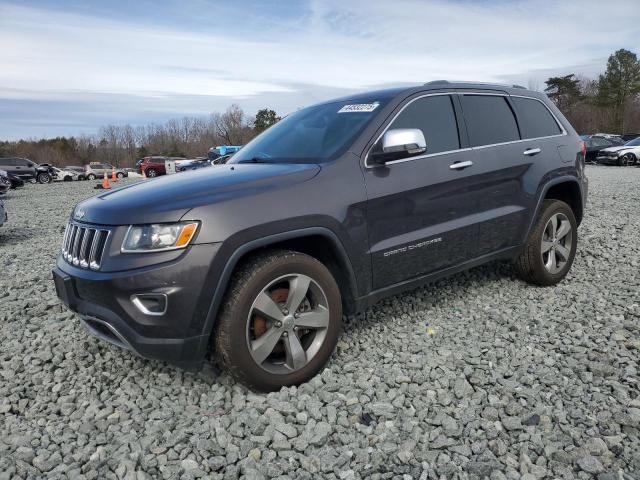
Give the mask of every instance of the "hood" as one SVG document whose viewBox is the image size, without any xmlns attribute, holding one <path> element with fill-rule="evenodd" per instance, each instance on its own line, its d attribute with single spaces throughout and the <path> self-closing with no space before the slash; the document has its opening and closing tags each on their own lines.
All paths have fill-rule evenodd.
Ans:
<svg viewBox="0 0 640 480">
<path fill-rule="evenodd" d="M 604 149 L 601 150 L 601 152 L 618 152 L 624 150 L 632 150 L 637 147 L 621 145 L 623 146 L 608 147 Z"/>
<path fill-rule="evenodd" d="M 118 225 L 169 222 L 180 220 L 190 209 L 268 190 L 306 181 L 314 177 L 321 170 L 317 164 L 235 164 L 216 166 L 164 176 L 109 191 L 79 203 L 74 210 L 74 217 L 85 222 L 108 225 Z"/>
</svg>

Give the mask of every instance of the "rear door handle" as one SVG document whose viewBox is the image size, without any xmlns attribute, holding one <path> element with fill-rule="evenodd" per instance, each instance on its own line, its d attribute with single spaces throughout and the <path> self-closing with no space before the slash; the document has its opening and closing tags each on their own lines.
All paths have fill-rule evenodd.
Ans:
<svg viewBox="0 0 640 480">
<path fill-rule="evenodd" d="M 532 156 L 542 152 L 543 151 L 539 148 L 532 148 L 524 151 L 523 154 L 527 156 Z"/>
<path fill-rule="evenodd" d="M 460 162 L 455 162 L 448 167 L 453 170 L 457 170 L 466 168 L 473 165 L 473 161 L 464 161 Z"/>
</svg>

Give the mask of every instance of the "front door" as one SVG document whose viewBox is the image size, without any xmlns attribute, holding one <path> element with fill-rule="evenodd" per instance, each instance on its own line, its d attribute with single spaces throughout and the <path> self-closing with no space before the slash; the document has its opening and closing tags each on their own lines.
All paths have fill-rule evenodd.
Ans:
<svg viewBox="0 0 640 480">
<path fill-rule="evenodd" d="M 469 258 L 478 230 L 473 217 L 477 212 L 477 194 L 472 187 L 475 173 L 473 152 L 465 146 L 455 105 L 457 100 L 449 94 L 432 94 L 409 101 L 386 129 L 417 128 L 423 131 L 428 149 L 423 155 L 396 160 L 383 166 L 365 166 L 364 173 L 368 199 L 367 218 L 373 273 L 373 288 L 377 289 L 462 263 Z"/>
</svg>

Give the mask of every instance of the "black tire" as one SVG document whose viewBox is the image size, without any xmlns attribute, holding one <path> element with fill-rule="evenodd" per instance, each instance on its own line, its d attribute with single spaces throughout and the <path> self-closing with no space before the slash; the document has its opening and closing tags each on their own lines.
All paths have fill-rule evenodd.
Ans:
<svg viewBox="0 0 640 480">
<path fill-rule="evenodd" d="M 37 182 L 41 184 L 46 184 L 51 183 L 52 179 L 51 175 L 48 173 L 44 172 L 40 172 L 37 176 Z"/>
<path fill-rule="evenodd" d="M 118 179 L 120 179 L 124 178 L 124 174 L 122 172 L 118 172 L 117 175 L 116 175 Z"/>
<path fill-rule="evenodd" d="M 93 174 L 89 174 L 87 178 L 90 180 L 95 180 L 96 178 L 95 174 L 91 173 Z"/>
<path fill-rule="evenodd" d="M 577 223 L 573 211 L 566 203 L 559 200 L 548 199 L 544 200 L 535 223 L 522 252 L 515 262 L 515 268 L 519 277 L 529 283 L 542 286 L 550 286 L 558 283 L 566 276 L 572 265 L 575 255 L 577 244 Z M 558 214 L 564 216 L 569 221 L 572 235 L 568 258 L 558 272 L 552 274 L 545 266 L 544 257 L 541 251 L 543 238 L 545 234 L 545 228 L 552 217 Z"/>
<path fill-rule="evenodd" d="M 274 250 L 251 258 L 238 268 L 233 276 L 223 302 L 214 335 L 214 351 L 218 363 L 236 379 L 251 388 L 262 391 L 270 391 L 277 390 L 284 386 L 297 385 L 310 379 L 320 371 L 329 359 L 335 348 L 342 324 L 342 307 L 340 291 L 333 276 L 325 266 L 313 257 L 298 252 L 283 250 Z M 273 373 L 266 370 L 253 359 L 248 342 L 248 331 L 253 302 L 270 283 L 284 276 L 297 274 L 311 278 L 322 290 L 326 298 L 329 312 L 329 319 L 324 338 L 318 350 L 304 366 L 289 373 Z"/>
<path fill-rule="evenodd" d="M 633 153 L 628 153 L 624 155 L 619 159 L 620 165 L 627 166 L 631 166 L 635 164 L 637 160 Z"/>
<path fill-rule="evenodd" d="M 159 175 L 158 174 L 156 170 L 152 168 L 151 168 L 146 171 L 146 176 L 152 178 L 153 178 Z"/>
</svg>

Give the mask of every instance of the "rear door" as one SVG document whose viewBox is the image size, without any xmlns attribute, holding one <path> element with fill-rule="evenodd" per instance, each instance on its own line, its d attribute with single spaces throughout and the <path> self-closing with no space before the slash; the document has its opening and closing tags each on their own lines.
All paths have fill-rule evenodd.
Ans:
<svg viewBox="0 0 640 480">
<path fill-rule="evenodd" d="M 474 153 L 474 166 L 475 175 L 472 188 L 476 191 L 477 229 L 477 240 L 473 246 L 473 257 L 480 257 L 498 252 L 520 244 L 522 233 L 526 228 L 532 200 L 525 187 L 526 175 L 538 155 L 546 155 L 551 152 L 526 154 L 529 145 L 522 141 L 513 105 L 506 94 L 482 92 L 461 92 L 459 96 L 471 146 Z"/>
</svg>

